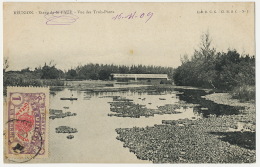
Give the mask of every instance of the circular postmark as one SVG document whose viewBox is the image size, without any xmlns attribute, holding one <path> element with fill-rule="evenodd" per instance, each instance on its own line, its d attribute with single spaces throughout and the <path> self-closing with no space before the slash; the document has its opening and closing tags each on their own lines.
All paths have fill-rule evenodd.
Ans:
<svg viewBox="0 0 260 167">
<path fill-rule="evenodd" d="M 9 155 L 14 155 L 7 158 L 10 162 L 19 163 L 24 163 L 29 161 L 40 155 L 44 154 L 43 141 L 42 135 L 41 135 L 40 131 L 36 128 L 35 127 L 32 131 L 33 123 L 31 122 L 35 121 L 30 117 L 25 117 L 20 117 L 17 119 L 12 119 L 8 120 L 6 124 L 14 124 L 14 125 L 17 129 L 17 137 L 19 137 L 18 141 L 17 138 L 13 137 L 8 138 L 7 145 L 8 145 L 7 150 Z M 30 137 L 31 138 L 31 142 L 27 139 Z"/>
</svg>

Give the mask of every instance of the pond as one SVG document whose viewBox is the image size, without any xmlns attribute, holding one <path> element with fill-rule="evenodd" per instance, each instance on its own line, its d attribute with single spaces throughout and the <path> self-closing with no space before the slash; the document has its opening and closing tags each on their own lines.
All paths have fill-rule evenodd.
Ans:
<svg viewBox="0 0 260 167">
<path fill-rule="evenodd" d="M 56 91 L 50 95 L 50 109 L 61 110 L 65 113 L 67 112 L 76 113 L 74 116 L 69 116 L 62 118 L 57 118 L 50 121 L 49 144 L 50 158 L 43 160 L 33 160 L 32 162 L 69 162 L 86 162 L 93 163 L 97 162 L 112 163 L 152 163 L 145 160 L 140 160 L 132 153 L 128 149 L 123 147 L 123 143 L 116 139 L 117 135 L 115 129 L 120 128 L 127 128 L 153 126 L 156 124 L 162 124 L 162 120 L 195 119 L 202 119 L 212 114 L 218 115 L 225 114 L 238 114 L 238 108 L 231 107 L 217 104 L 211 101 L 206 100 L 200 96 L 207 95 L 206 91 L 193 89 L 155 89 L 151 87 L 145 91 L 132 90 L 126 91 L 96 92 L 86 91 L 80 91 L 66 88 L 60 91 Z M 159 112 L 151 116 L 142 116 L 135 118 L 126 116 L 124 117 L 112 116 L 111 105 L 117 99 L 125 99 L 129 100 L 131 105 L 143 106 L 146 110 L 157 111 L 162 106 L 172 104 L 179 107 L 173 108 L 178 112 L 175 114 L 166 114 Z M 68 126 L 77 129 L 78 133 L 56 133 L 55 128 L 60 126 Z M 67 98 L 72 97 L 78 99 L 72 101 L 59 99 L 65 97 Z M 68 135 L 73 135 L 72 139 L 67 138 Z"/>
</svg>

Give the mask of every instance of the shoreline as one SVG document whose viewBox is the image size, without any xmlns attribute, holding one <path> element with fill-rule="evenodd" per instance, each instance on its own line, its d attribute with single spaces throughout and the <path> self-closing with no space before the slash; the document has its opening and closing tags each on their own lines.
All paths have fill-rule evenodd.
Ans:
<svg viewBox="0 0 260 167">
<path fill-rule="evenodd" d="M 208 118 L 205 118 L 194 120 L 183 119 L 174 121 L 163 121 L 162 124 L 144 128 L 135 127 L 133 128 L 120 128 L 116 129 L 117 135 L 118 133 L 117 139 L 124 143 L 124 147 L 128 148 L 136 155 L 138 159 L 149 160 L 155 163 L 252 163 L 256 162 L 255 133 L 255 103 L 243 103 L 231 98 L 231 95 L 227 93 L 214 93 L 203 96 L 203 98 L 210 100 L 218 104 L 223 104 L 233 106 L 243 106 L 238 115 L 224 115 L 217 117 L 213 115 Z"/>
<path fill-rule="evenodd" d="M 237 119 L 237 121 L 239 121 L 254 124 L 254 128 L 255 130 L 256 118 L 256 104 L 252 102 L 241 102 L 237 99 L 232 98 L 232 96 L 228 93 L 212 93 L 214 94 L 209 94 L 203 97 L 204 98 L 207 100 L 210 100 L 218 104 L 222 104 L 232 106 L 239 107 L 243 107 L 245 108 L 240 110 L 240 114 L 237 115 L 243 115 L 243 119 L 240 119 L 235 116 L 233 117 Z"/>
<path fill-rule="evenodd" d="M 232 98 L 231 94 L 229 93 L 211 93 L 213 94 L 209 94 L 203 97 L 204 98 L 207 100 L 210 100 L 218 104 L 222 104 L 232 106 L 241 106 L 250 107 L 254 107 L 255 104 L 251 102 L 241 102 L 237 99 Z"/>
</svg>

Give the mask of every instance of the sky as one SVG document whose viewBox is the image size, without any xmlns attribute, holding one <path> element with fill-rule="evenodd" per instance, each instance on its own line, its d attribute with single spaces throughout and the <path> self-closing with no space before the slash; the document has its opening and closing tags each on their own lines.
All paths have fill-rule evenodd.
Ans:
<svg viewBox="0 0 260 167">
<path fill-rule="evenodd" d="M 229 49 L 236 49 L 239 53 L 255 55 L 254 22 L 254 3 L 108 3 L 64 3 L 60 4 L 36 3 L 38 4 L 30 3 L 24 4 L 20 3 L 12 4 L 4 4 L 4 57 L 8 57 L 9 61 L 9 66 L 8 70 L 19 70 L 28 67 L 33 69 L 51 61 L 55 63 L 57 68 L 65 70 L 89 63 L 96 63 L 126 65 L 139 64 L 173 67 L 177 67 L 181 64 L 180 57 L 186 54 L 191 56 L 195 49 L 199 47 L 201 35 L 208 31 L 212 39 L 212 45 L 218 51 L 226 51 Z M 63 10 L 72 10 L 73 14 L 74 22 L 68 25 L 50 25 L 54 22 L 47 22 L 46 17 L 52 16 L 39 13 Z M 122 13 L 122 17 L 135 13 L 134 19 L 112 19 Z M 33 11 L 34 14 L 14 14 L 15 11 Z M 109 13 L 94 13 L 94 10 L 99 11 L 113 11 Z M 209 12 L 208 13 L 200 13 L 200 10 Z M 216 11 L 216 13 L 209 13 L 210 11 Z M 67 15 L 70 19 L 73 15 Z M 58 14 L 54 16 L 63 16 Z M 235 11 L 238 13 L 230 13 Z M 87 14 L 87 11 L 92 12 Z"/>
</svg>

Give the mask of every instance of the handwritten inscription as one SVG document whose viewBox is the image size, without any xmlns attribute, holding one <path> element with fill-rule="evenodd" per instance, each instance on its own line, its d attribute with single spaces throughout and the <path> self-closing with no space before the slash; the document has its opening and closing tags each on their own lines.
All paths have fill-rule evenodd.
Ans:
<svg viewBox="0 0 260 167">
<path fill-rule="evenodd" d="M 47 19 L 46 24 L 49 25 L 70 25 L 75 22 L 76 22 L 79 17 L 75 15 L 71 14 L 52 14 L 50 15 L 48 14 L 44 16 Z"/>
<path fill-rule="evenodd" d="M 136 19 L 143 19 L 145 20 L 145 24 L 146 23 L 152 18 L 154 13 L 152 12 L 144 13 L 140 13 L 138 14 L 135 10 L 135 12 L 128 14 L 121 13 L 116 15 L 117 16 L 112 17 L 113 20 L 120 20 L 127 19 L 131 20 Z"/>
</svg>

